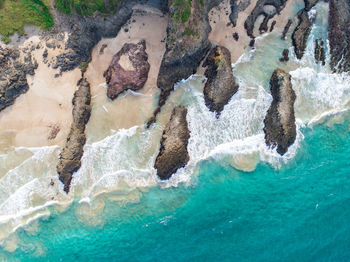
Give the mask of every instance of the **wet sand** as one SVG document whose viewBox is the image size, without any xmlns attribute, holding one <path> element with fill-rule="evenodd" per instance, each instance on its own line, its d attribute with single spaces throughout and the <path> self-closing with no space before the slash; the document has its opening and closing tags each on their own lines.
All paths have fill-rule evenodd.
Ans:
<svg viewBox="0 0 350 262">
<path fill-rule="evenodd" d="M 235 28 L 232 24 L 228 25 L 230 22 L 229 16 L 231 12 L 230 9 L 230 0 L 225 0 L 220 4 L 218 8 L 213 8 L 209 13 L 209 19 L 212 30 L 209 36 L 209 40 L 216 44 L 224 46 L 231 52 L 232 63 L 235 63 L 238 59 L 245 51 L 249 47 L 249 43 L 251 39 L 247 34 L 244 24 L 247 18 L 255 7 L 257 0 L 252 0 L 249 6 L 243 12 L 239 12 Z M 287 1 L 285 8 L 281 11 L 280 15 L 276 15 L 268 22 L 268 28 L 270 29 L 272 23 L 275 19 L 276 23 L 273 31 L 282 31 L 289 18 L 294 19 L 293 10 L 296 4 L 303 3 L 303 0 L 298 0 L 296 1 Z M 260 36 L 258 29 L 262 20 L 263 16 L 260 16 L 256 21 L 254 29 L 254 34 L 256 37 Z M 234 32 L 240 36 L 237 42 L 233 37 Z M 293 29 L 293 25 L 290 30 L 290 33 Z"/>
<path fill-rule="evenodd" d="M 105 38 L 98 43 L 93 50 L 92 55 L 92 60 L 85 74 L 92 87 L 92 114 L 87 127 L 88 142 L 97 141 L 111 134 L 111 130 L 117 130 L 122 128 L 126 129 L 136 125 L 141 125 L 145 123 L 152 114 L 155 107 L 156 101 L 155 95 L 158 93 L 157 80 L 160 65 L 165 49 L 165 44 L 167 21 L 167 17 L 162 14 L 158 9 L 142 6 L 135 6 L 133 15 L 115 38 L 111 39 Z M 105 79 L 102 74 L 108 67 L 113 57 L 122 47 L 126 43 L 136 43 L 143 39 L 146 39 L 146 51 L 148 55 L 148 61 L 151 66 L 146 84 L 142 89 L 136 92 L 125 92 L 112 101 L 107 97 Z M 106 46 L 101 54 L 100 50 L 103 46 Z"/>
</svg>

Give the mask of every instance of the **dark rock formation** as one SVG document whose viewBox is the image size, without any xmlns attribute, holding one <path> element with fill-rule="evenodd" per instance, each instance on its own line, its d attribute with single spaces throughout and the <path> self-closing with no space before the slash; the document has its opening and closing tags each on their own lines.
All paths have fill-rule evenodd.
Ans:
<svg viewBox="0 0 350 262">
<path fill-rule="evenodd" d="M 305 10 L 307 11 L 311 10 L 311 8 L 317 4 L 319 0 L 304 0 L 305 6 Z"/>
<path fill-rule="evenodd" d="M 294 48 L 295 53 L 298 59 L 301 59 L 304 54 L 305 49 L 306 47 L 306 43 L 311 30 L 311 27 L 313 23 L 310 19 L 308 15 L 308 12 L 304 9 L 298 13 L 298 18 L 299 22 L 292 35 L 292 41 Z"/>
<path fill-rule="evenodd" d="M 331 59 L 330 64 L 333 71 L 344 72 L 350 71 L 350 0 L 329 0 L 329 40 Z"/>
<path fill-rule="evenodd" d="M 0 47 L 0 111 L 13 104 L 16 98 L 23 94 L 27 92 L 29 88 L 26 76 L 27 74 L 34 75 L 34 71 L 37 67 L 37 64 L 34 60 L 33 62 L 30 53 L 24 55 L 24 59 L 21 61 L 19 49 L 5 48 Z"/>
<path fill-rule="evenodd" d="M 259 28 L 260 33 L 267 32 L 268 30 L 268 24 L 269 20 L 273 18 L 276 14 L 279 14 L 281 10 L 285 7 L 287 0 L 258 0 L 256 5 L 249 16 L 247 18 L 244 25 L 248 35 L 252 38 L 256 37 L 253 35 L 254 27 L 256 21 L 259 16 L 262 15 L 264 16 L 264 19 Z M 275 7 L 277 11 L 273 13 L 269 13 L 265 12 L 264 7 L 266 5 L 271 5 Z"/>
<path fill-rule="evenodd" d="M 236 26 L 236 22 L 237 22 L 239 12 L 246 10 L 246 9 L 251 3 L 251 1 L 249 0 L 244 1 L 230 0 L 231 12 L 231 13 L 229 16 L 229 18 L 231 22 L 234 27 Z"/>
<path fill-rule="evenodd" d="M 238 84 L 236 84 L 235 79 L 232 73 L 231 62 L 231 55 L 228 49 L 224 47 L 218 46 L 212 49 L 202 67 L 207 67 L 205 71 L 205 75 L 208 79 L 205 85 L 204 90 L 204 97 L 206 106 L 213 112 L 215 111 L 218 117 L 222 111 L 231 98 L 238 90 Z"/>
<path fill-rule="evenodd" d="M 315 59 L 317 63 L 321 62 L 323 66 L 324 64 L 325 66 L 325 58 L 326 60 L 325 54 L 324 41 L 321 39 L 316 39 L 315 44 L 315 51 L 314 53 Z"/>
<path fill-rule="evenodd" d="M 239 35 L 236 31 L 233 35 L 234 40 L 237 41 L 239 40 Z"/>
<path fill-rule="evenodd" d="M 167 36 L 166 51 L 163 57 L 157 81 L 157 85 L 160 90 L 160 94 L 158 103 L 158 107 L 154 112 L 153 116 L 147 124 L 148 127 L 155 122 L 157 114 L 160 112 L 160 108 L 164 105 L 168 97 L 174 88 L 174 86 L 177 82 L 190 76 L 195 73 L 202 59 L 209 50 L 211 46 L 208 36 L 211 29 L 208 19 L 208 14 L 209 10 L 220 2 L 220 0 L 191 0 L 190 14 L 186 13 L 183 9 L 178 6 L 178 1 L 174 0 L 170 0 L 168 4 L 170 14 L 167 30 Z"/>
<path fill-rule="evenodd" d="M 70 33 L 66 47 L 66 52 L 56 57 L 56 64 L 52 67 L 56 68 L 60 68 L 61 72 L 73 70 L 77 67 L 83 67 L 85 63 L 89 62 L 91 58 L 91 52 L 94 46 L 104 37 L 115 37 L 118 33 L 123 25 L 129 20 L 133 12 L 133 5 L 141 3 L 145 4 L 145 0 L 130 0 L 126 1 L 120 1 L 119 5 L 115 7 L 116 11 L 110 14 L 104 14 L 96 12 L 90 17 L 83 17 L 76 14 L 71 15 L 67 15 L 56 12 L 55 17 L 56 25 L 60 27 L 58 31 L 68 31 Z M 155 1 L 148 1 L 147 4 L 160 8 L 163 12 L 167 11 L 167 1 L 153 0 Z"/>
<path fill-rule="evenodd" d="M 85 78 L 81 78 L 78 83 L 79 89 L 75 92 L 72 104 L 73 102 L 73 121 L 71 127 L 65 146 L 61 152 L 59 162 L 57 166 L 57 172 L 58 172 L 60 181 L 64 184 L 64 190 L 67 194 L 70 188 L 70 184 L 72 179 L 73 173 L 79 169 L 81 165 L 81 159 L 83 155 L 83 148 L 85 144 L 86 140 L 85 131 L 85 127 L 89 120 L 91 112 L 91 100 L 90 85 Z"/>
<path fill-rule="evenodd" d="M 291 25 L 292 25 L 292 21 L 290 18 L 284 28 L 283 32 L 282 33 L 281 39 L 283 40 L 285 39 L 287 34 L 289 30 Z"/>
<path fill-rule="evenodd" d="M 282 57 L 278 60 L 281 62 L 285 62 L 289 61 L 289 51 L 288 49 L 284 49 L 282 53 Z"/>
<path fill-rule="evenodd" d="M 277 151 L 280 155 L 284 155 L 287 151 L 289 146 L 294 143 L 296 136 L 296 130 L 294 110 L 294 104 L 296 97 L 294 90 L 292 89 L 291 76 L 282 70 L 278 69 L 273 72 L 270 82 L 270 88 L 273 100 L 264 120 L 265 128 L 264 126 L 265 137 L 265 141 L 267 145 L 273 148 L 277 146 Z"/>
<path fill-rule="evenodd" d="M 170 178 L 179 168 L 184 167 L 188 163 L 189 159 L 189 155 L 187 149 L 188 142 L 190 135 L 186 118 L 187 113 L 187 109 L 182 106 L 176 106 L 173 110 L 170 120 L 164 129 L 160 144 L 160 150 L 155 162 L 155 166 L 154 166 L 157 170 L 157 174 L 160 179 L 165 180 Z"/>
<path fill-rule="evenodd" d="M 271 25 L 270 30 L 271 33 L 273 31 L 276 24 L 277 23 L 276 20 L 274 20 Z"/>
<path fill-rule="evenodd" d="M 104 73 L 108 87 L 107 91 L 107 95 L 110 99 L 114 100 L 121 93 L 129 89 L 136 91 L 142 88 L 147 81 L 150 65 L 148 62 L 148 56 L 146 52 L 146 44 L 145 39 L 136 44 L 129 43 L 125 44 L 119 52 L 114 56 L 110 65 Z M 123 56 L 130 67 L 126 68 L 123 64 L 123 61 L 119 61 Z"/>
</svg>

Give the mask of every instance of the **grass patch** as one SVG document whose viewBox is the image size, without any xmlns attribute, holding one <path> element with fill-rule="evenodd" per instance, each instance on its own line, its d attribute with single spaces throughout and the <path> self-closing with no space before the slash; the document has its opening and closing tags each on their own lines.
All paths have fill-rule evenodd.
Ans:
<svg viewBox="0 0 350 262">
<path fill-rule="evenodd" d="M 22 34 L 24 33 L 24 25 L 27 24 L 38 26 L 40 28 L 45 30 L 51 28 L 54 24 L 54 22 L 49 9 L 49 0 L 0 0 L 0 34 L 2 35 L 2 39 L 6 44 L 10 41 L 9 37 L 15 33 Z"/>
<path fill-rule="evenodd" d="M 175 10 L 173 14 L 172 15 L 174 19 L 177 23 L 181 21 L 181 23 L 186 23 L 191 14 L 192 2 L 192 0 L 175 0 L 173 3 L 174 8 L 175 6 Z"/>
<path fill-rule="evenodd" d="M 95 11 L 98 11 L 105 14 L 112 13 L 116 11 L 118 7 L 124 0 L 55 0 L 55 7 L 61 12 L 68 14 L 72 14 L 73 10 L 77 13 L 82 16 L 92 16 Z"/>
<path fill-rule="evenodd" d="M 198 36 L 198 32 L 191 28 L 186 27 L 183 33 L 182 32 L 183 36 Z"/>
</svg>

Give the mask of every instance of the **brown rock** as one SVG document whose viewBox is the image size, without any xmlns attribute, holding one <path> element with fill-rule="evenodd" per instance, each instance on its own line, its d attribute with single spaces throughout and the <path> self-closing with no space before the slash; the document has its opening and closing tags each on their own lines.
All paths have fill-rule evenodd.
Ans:
<svg viewBox="0 0 350 262">
<path fill-rule="evenodd" d="M 331 59 L 330 64 L 333 71 L 344 72 L 350 71 L 350 0 L 329 0 L 329 40 Z"/>
<path fill-rule="evenodd" d="M 311 27 L 313 23 L 310 19 L 308 15 L 308 12 L 304 9 L 298 13 L 298 18 L 299 22 L 292 35 L 292 40 L 294 48 L 295 53 L 298 59 L 301 59 L 304 53 L 306 47 L 306 43 L 311 30 Z"/>
<path fill-rule="evenodd" d="M 127 90 L 131 90 L 136 91 L 142 88 L 146 82 L 148 77 L 148 73 L 150 68 L 150 64 L 148 62 L 148 56 L 146 52 L 146 44 L 145 40 L 142 40 L 136 44 L 129 43 L 125 44 L 119 52 L 114 56 L 110 65 L 104 73 L 108 87 L 107 91 L 107 95 L 110 99 L 114 100 L 121 93 Z"/>
<path fill-rule="evenodd" d="M 187 109 L 182 106 L 178 106 L 173 109 L 171 117 L 163 132 L 160 145 L 160 150 L 155 162 L 155 166 L 154 166 L 157 170 L 157 174 L 160 179 L 165 180 L 170 178 L 179 168 L 184 167 L 188 163 L 189 159 L 189 155 L 187 149 L 188 142 L 190 135 L 186 118 L 187 113 Z"/>
<path fill-rule="evenodd" d="M 85 78 L 81 78 L 78 83 L 79 89 L 75 92 L 72 104 L 73 102 L 73 121 L 71 127 L 65 146 L 61 152 L 59 162 L 57 166 L 57 172 L 58 172 L 60 181 L 64 184 L 64 191 L 68 194 L 73 174 L 75 172 L 80 168 L 81 164 L 81 159 L 83 155 L 83 148 L 85 144 L 86 140 L 85 131 L 85 127 L 89 120 L 91 112 L 91 100 L 90 85 Z"/>
<path fill-rule="evenodd" d="M 190 76 L 195 73 L 201 61 L 210 49 L 211 45 L 208 36 L 211 29 L 208 18 L 208 11 L 220 2 L 219 0 L 191 0 L 191 11 L 188 17 L 183 14 L 184 10 L 178 6 L 178 0 L 169 0 L 168 4 L 170 16 L 167 29 L 167 38 L 166 51 L 163 57 L 157 81 L 157 85 L 160 90 L 160 94 L 158 103 L 158 107 L 154 112 L 153 117 L 148 121 L 147 126 L 148 127 L 155 122 L 157 114 L 159 113 L 161 108 L 165 103 L 168 97 L 173 90 L 176 83 L 182 79 L 186 79 Z"/>
<path fill-rule="evenodd" d="M 292 89 L 291 76 L 282 70 L 278 69 L 273 72 L 270 82 L 270 88 L 273 100 L 264 120 L 265 143 L 272 148 L 277 147 L 277 151 L 280 155 L 284 155 L 287 151 L 289 146 L 294 143 L 296 136 L 296 130 L 294 110 L 294 104 L 296 97 L 294 90 Z"/>
<path fill-rule="evenodd" d="M 238 84 L 236 84 L 235 79 L 232 73 L 231 62 L 231 55 L 228 49 L 222 46 L 218 46 L 212 49 L 202 67 L 208 67 L 205 71 L 205 75 L 208 79 L 205 85 L 204 90 L 204 97 L 206 106 L 212 111 L 217 113 L 217 116 L 219 116 L 224 108 L 231 98 L 238 90 Z"/>
</svg>

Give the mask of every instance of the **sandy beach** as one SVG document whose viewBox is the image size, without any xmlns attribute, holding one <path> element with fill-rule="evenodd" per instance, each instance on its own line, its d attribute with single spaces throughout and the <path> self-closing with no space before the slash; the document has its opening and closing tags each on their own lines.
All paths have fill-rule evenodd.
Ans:
<svg viewBox="0 0 350 262">
<path fill-rule="evenodd" d="M 144 124 L 152 114 L 156 103 L 155 95 L 159 92 L 156 84 L 160 65 L 165 49 L 165 44 L 167 21 L 167 17 L 162 14 L 158 9 L 142 6 L 135 6 L 133 15 L 115 38 L 109 39 L 102 39 L 94 48 L 92 54 L 92 60 L 85 74 L 92 87 L 92 114 L 87 127 L 87 133 L 89 141 L 95 141 L 103 138 L 109 135 L 112 130 L 116 130 Z M 122 94 L 116 99 L 112 101 L 107 97 L 105 79 L 102 74 L 108 67 L 113 57 L 122 47 L 126 43 L 136 43 L 143 39 L 146 39 L 146 51 L 148 55 L 148 61 L 150 65 L 150 69 L 147 82 L 143 88 L 136 92 L 126 92 Z M 128 61 L 121 59 L 124 63 L 123 67 L 128 67 Z M 100 51 L 103 46 L 105 47 L 102 54 Z"/>
<path fill-rule="evenodd" d="M 247 18 L 255 7 L 257 0 L 252 0 L 246 9 L 238 14 L 237 22 L 235 28 L 230 22 L 229 16 L 230 14 L 230 0 L 225 0 L 220 4 L 218 8 L 214 7 L 209 13 L 209 19 L 212 30 L 209 36 L 209 40 L 216 44 L 224 46 L 231 52 L 232 63 L 235 63 L 244 52 L 249 45 L 251 38 L 247 34 L 244 24 Z M 276 15 L 269 21 L 268 26 L 270 28 L 273 21 L 277 21 L 273 31 L 282 31 L 289 18 L 294 19 L 293 8 L 296 3 L 302 5 L 303 1 L 301 0 L 296 1 L 287 1 L 285 8 L 281 11 L 280 15 Z M 263 17 L 262 15 L 255 21 L 254 34 L 256 37 L 260 36 L 258 29 L 262 21 Z M 237 33 L 239 37 L 238 42 L 233 38 L 233 34 Z M 289 32 L 292 31 L 294 26 L 292 26 Z"/>
</svg>

